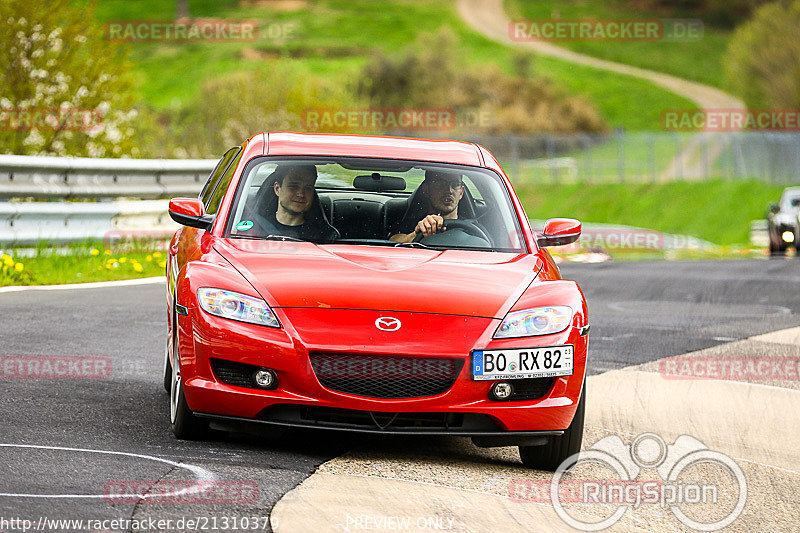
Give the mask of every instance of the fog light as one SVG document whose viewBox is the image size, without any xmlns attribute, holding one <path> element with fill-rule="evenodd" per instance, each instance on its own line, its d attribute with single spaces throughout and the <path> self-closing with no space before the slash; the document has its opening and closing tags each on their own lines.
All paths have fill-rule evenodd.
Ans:
<svg viewBox="0 0 800 533">
<path fill-rule="evenodd" d="M 511 384 L 506 382 L 498 382 L 493 386 L 491 390 L 492 394 L 496 399 L 500 400 L 504 400 L 510 397 L 513 393 L 513 388 Z"/>
<path fill-rule="evenodd" d="M 792 231 L 784 231 L 782 235 L 783 242 L 790 243 L 794 241 L 794 235 Z"/>
<path fill-rule="evenodd" d="M 268 369 L 260 369 L 253 374 L 253 378 L 256 385 L 261 388 L 268 389 L 272 388 L 276 385 L 277 379 L 274 372 Z"/>
</svg>

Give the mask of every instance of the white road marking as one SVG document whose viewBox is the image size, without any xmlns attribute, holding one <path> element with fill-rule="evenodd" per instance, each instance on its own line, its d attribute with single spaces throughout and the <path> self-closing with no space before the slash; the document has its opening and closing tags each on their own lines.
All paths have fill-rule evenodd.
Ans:
<svg viewBox="0 0 800 533">
<path fill-rule="evenodd" d="M 104 450 L 98 450 L 62 447 L 15 444 L 8 444 L 0 443 L 0 448 L 17 448 L 51 450 L 112 455 L 130 457 L 159 462 L 178 468 L 190 471 L 194 474 L 197 483 L 184 489 L 169 493 L 160 493 L 156 495 L 160 498 L 167 496 L 178 496 L 196 493 L 204 489 L 203 482 L 214 481 L 218 479 L 216 475 L 202 467 L 186 464 L 148 455 Z M 40 494 L 0 493 L 0 497 L 27 498 L 66 499 L 103 499 L 108 498 L 108 494 L 96 495 Z M 152 496 L 148 494 L 136 494 L 137 497 L 144 499 Z"/>
<path fill-rule="evenodd" d="M 11 292 L 17 292 L 35 290 L 49 291 L 54 290 L 62 290 L 85 289 L 114 287 L 144 285 L 146 284 L 165 283 L 165 277 L 151 277 L 146 278 L 112 281 L 85 283 L 54 285 L 46 285 L 16 286 L 0 287 L 0 293 Z"/>
</svg>

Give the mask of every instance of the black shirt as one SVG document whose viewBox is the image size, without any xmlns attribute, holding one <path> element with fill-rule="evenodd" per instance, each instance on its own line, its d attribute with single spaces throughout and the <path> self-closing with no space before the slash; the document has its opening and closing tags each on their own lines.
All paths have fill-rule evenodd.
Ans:
<svg viewBox="0 0 800 533">
<path fill-rule="evenodd" d="M 339 236 L 338 232 L 324 220 L 316 217 L 310 219 L 306 219 L 302 224 L 293 226 L 280 223 L 277 219 L 274 213 L 266 218 L 273 227 L 267 229 L 270 231 L 275 230 L 274 234 L 308 241 L 325 243 L 337 240 Z"/>
</svg>

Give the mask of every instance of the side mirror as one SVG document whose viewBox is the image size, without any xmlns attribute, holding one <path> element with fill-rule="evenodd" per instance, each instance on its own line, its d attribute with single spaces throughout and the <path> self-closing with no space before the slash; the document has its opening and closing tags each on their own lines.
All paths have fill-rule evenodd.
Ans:
<svg viewBox="0 0 800 533">
<path fill-rule="evenodd" d="M 537 235 L 536 242 L 540 247 L 561 246 L 574 242 L 580 237 L 581 231 L 581 224 L 578 220 L 566 218 L 556 218 L 547 220 L 542 234 Z"/>
<path fill-rule="evenodd" d="M 769 206 L 769 212 L 775 214 L 777 214 L 780 210 L 780 208 L 778 204 L 776 203 L 770 203 Z"/>
<path fill-rule="evenodd" d="M 202 201 L 196 198 L 173 198 L 169 204 L 169 215 L 177 223 L 182 225 L 206 230 L 210 230 L 214 220 L 214 216 L 205 214 Z"/>
</svg>

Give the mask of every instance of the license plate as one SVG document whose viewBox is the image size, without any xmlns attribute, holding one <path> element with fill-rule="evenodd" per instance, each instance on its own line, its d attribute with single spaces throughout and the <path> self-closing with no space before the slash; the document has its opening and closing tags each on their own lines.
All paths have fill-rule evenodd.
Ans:
<svg viewBox="0 0 800 533">
<path fill-rule="evenodd" d="M 474 351 L 472 355 L 472 375 L 474 380 L 491 380 L 548 377 L 573 375 L 573 361 L 574 349 L 573 345 L 556 346 L 501 350 L 482 350 Z"/>
</svg>

